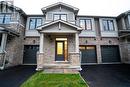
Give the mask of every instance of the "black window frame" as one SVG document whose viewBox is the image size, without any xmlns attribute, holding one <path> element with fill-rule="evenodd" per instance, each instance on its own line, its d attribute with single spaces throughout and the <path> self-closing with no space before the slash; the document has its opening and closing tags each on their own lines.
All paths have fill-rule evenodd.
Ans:
<svg viewBox="0 0 130 87">
<path fill-rule="evenodd" d="M 62 17 L 60 16 L 65 15 L 66 16 L 66 20 L 63 21 L 67 21 L 67 14 L 53 14 L 53 21 L 55 21 L 54 16 L 57 15 L 59 16 L 59 19 L 56 20 L 62 20 Z"/>
<path fill-rule="evenodd" d="M 3 12 L 3 4 L 1 4 L 0 7 L 0 12 Z"/>
<path fill-rule="evenodd" d="M 41 26 L 42 24 L 42 18 L 30 18 L 29 21 L 29 30 L 34 30 L 38 27 L 37 24 L 37 20 L 40 19 L 41 19 Z M 31 29 L 31 20 L 34 19 L 35 21 L 35 25 L 33 29 Z"/>
<path fill-rule="evenodd" d="M 7 4 L 3 4 L 1 1 L 0 7 L 0 11 L 1 13 L 5 13 L 8 12 L 8 5 Z M 4 9 L 6 10 L 3 10 Z"/>
<path fill-rule="evenodd" d="M 103 30 L 106 31 L 115 31 L 115 29 L 114 20 L 110 19 L 112 20 L 109 19 L 109 20 L 104 19 L 102 22 L 103 26 Z M 110 29 L 110 23 L 108 22 L 112 22 L 113 28 L 114 29 Z M 104 26 L 104 22 L 107 22 L 107 27 L 106 25 L 107 29 L 104 28 L 105 24 Z"/>
<path fill-rule="evenodd" d="M 0 46 L 1 48 L 2 38 L 3 34 L 1 32 L 0 34 Z"/>
<path fill-rule="evenodd" d="M 80 27 L 83 27 L 80 25 L 81 21 L 82 20 L 83 20 L 85 24 L 84 26 L 86 27 L 82 29 L 87 30 L 89 30 L 87 31 L 92 30 L 92 19 L 80 19 L 79 22 Z M 86 21 L 90 20 L 88 21 L 90 21 L 90 25 L 91 29 L 88 29 L 87 26 L 88 25 Z"/>
</svg>

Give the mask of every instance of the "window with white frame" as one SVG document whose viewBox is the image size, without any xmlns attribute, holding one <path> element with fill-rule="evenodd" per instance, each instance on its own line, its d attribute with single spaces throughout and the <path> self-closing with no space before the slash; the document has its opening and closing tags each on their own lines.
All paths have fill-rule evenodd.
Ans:
<svg viewBox="0 0 130 87">
<path fill-rule="evenodd" d="M 41 26 L 42 22 L 42 18 L 30 18 L 29 23 L 29 28 L 30 30 L 35 29 L 39 26 Z"/>
<path fill-rule="evenodd" d="M 53 20 L 58 20 L 58 19 L 62 20 L 67 21 L 67 15 L 65 14 L 54 14 L 53 16 Z"/>
<path fill-rule="evenodd" d="M 80 19 L 80 27 L 81 27 L 86 30 L 92 30 L 92 20 L 90 19 Z"/>
<path fill-rule="evenodd" d="M 11 21 L 11 14 L 0 14 L 0 24 L 9 24 Z"/>
<path fill-rule="evenodd" d="M 114 31 L 115 30 L 114 25 L 114 21 L 112 20 L 103 20 L 103 30 L 106 31 Z"/>
</svg>

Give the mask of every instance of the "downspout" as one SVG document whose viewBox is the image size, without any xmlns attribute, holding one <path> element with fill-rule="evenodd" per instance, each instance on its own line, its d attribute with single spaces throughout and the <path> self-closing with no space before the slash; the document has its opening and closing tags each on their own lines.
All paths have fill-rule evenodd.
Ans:
<svg viewBox="0 0 130 87">
<path fill-rule="evenodd" d="M 1 67 L 0 65 L 0 70 L 3 70 L 5 67 L 6 55 L 6 51 L 5 51 L 7 39 L 7 33 L 3 33 L 2 35 L 1 48 L 3 61 L 1 62 L 3 62 Z"/>
</svg>

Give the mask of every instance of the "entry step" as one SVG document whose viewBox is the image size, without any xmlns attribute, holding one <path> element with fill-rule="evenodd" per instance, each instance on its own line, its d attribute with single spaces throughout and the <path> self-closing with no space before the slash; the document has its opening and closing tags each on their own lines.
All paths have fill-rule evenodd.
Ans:
<svg viewBox="0 0 130 87">
<path fill-rule="evenodd" d="M 75 73 L 79 73 L 78 70 L 72 69 L 44 69 L 44 73 L 70 73 L 74 74 Z"/>
</svg>

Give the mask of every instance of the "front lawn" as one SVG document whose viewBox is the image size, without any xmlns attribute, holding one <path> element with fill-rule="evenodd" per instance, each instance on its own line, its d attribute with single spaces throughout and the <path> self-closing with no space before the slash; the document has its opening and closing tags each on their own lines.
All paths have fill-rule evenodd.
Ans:
<svg viewBox="0 0 130 87">
<path fill-rule="evenodd" d="M 42 72 L 38 72 L 35 74 L 20 86 L 21 87 L 88 87 L 86 83 L 84 82 L 80 76 L 80 74 L 46 74 Z"/>
</svg>

